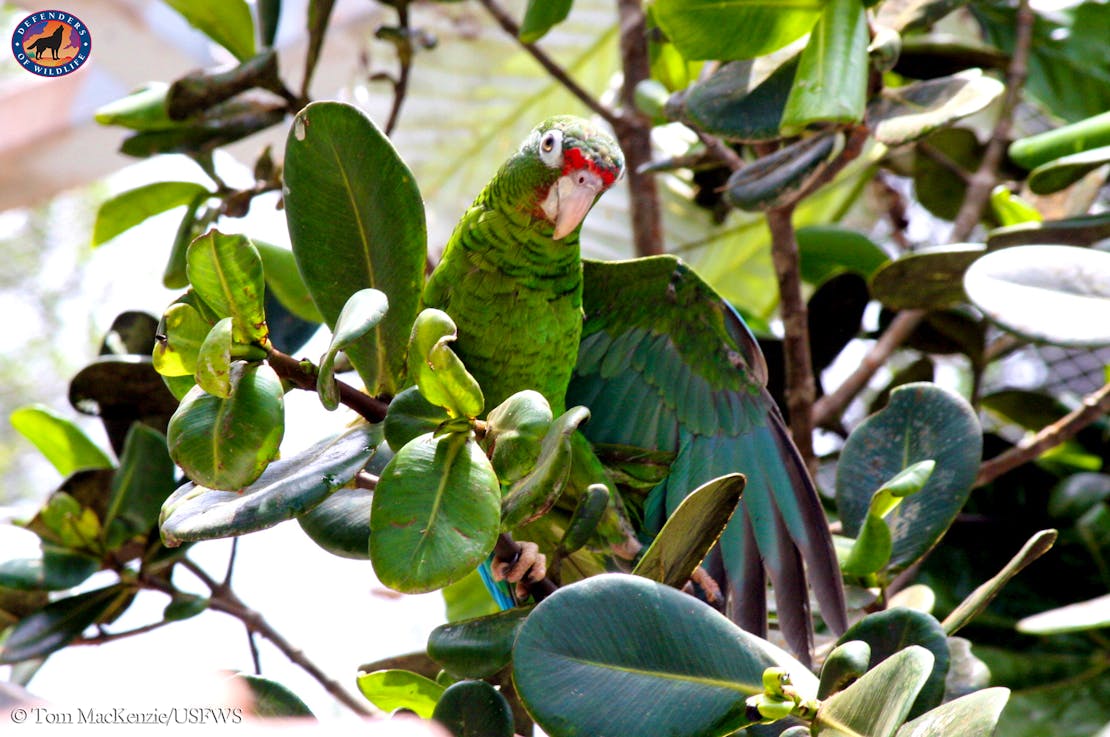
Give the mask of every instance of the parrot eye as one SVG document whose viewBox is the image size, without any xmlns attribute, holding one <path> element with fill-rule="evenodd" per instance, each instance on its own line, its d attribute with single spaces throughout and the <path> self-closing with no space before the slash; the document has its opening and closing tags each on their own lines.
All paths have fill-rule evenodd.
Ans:
<svg viewBox="0 0 1110 737">
<path fill-rule="evenodd" d="M 562 148 L 562 132 L 558 130 L 550 130 L 543 134 L 540 141 L 539 151 L 540 157 L 544 164 L 552 168 L 557 168 L 561 166 L 563 157 Z"/>
</svg>

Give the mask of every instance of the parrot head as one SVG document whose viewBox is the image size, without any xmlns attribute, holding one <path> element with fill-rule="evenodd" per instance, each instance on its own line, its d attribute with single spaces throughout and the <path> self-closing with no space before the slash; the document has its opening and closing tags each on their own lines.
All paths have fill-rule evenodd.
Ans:
<svg viewBox="0 0 1110 737">
<path fill-rule="evenodd" d="M 548 119 L 533 130 L 520 149 L 507 165 L 523 173 L 536 184 L 530 193 L 527 204 L 533 216 L 549 223 L 553 228 L 552 239 L 559 240 L 575 231 L 597 199 L 623 175 L 624 159 L 618 144 L 612 137 L 581 118 L 569 116 L 560 116 Z"/>
</svg>

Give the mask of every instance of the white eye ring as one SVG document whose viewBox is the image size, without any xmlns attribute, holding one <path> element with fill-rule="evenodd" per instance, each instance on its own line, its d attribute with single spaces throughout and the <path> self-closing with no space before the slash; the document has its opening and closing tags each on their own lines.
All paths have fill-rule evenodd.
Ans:
<svg viewBox="0 0 1110 737">
<path fill-rule="evenodd" d="M 562 131 L 555 129 L 551 129 L 542 134 L 539 144 L 539 155 L 544 164 L 551 168 L 558 168 L 562 166 L 563 159 L 562 142 L 563 138 Z"/>
</svg>

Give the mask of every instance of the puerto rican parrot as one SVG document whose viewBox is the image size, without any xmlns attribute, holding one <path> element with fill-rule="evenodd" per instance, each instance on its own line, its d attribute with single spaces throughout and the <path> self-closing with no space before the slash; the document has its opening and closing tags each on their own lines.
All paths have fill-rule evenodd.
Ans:
<svg viewBox="0 0 1110 737">
<path fill-rule="evenodd" d="M 494 176 L 460 220 L 424 290 L 424 305 L 447 311 L 458 327 L 455 350 L 482 387 L 488 409 L 525 388 L 540 391 L 558 416 L 567 406 L 585 405 L 591 418 L 574 437 L 571 487 L 583 488 L 606 474 L 590 443 L 617 445 L 673 453 L 668 475 L 647 492 L 635 514 L 640 540 L 649 540 L 687 493 L 715 477 L 739 471 L 748 477 L 742 502 L 705 565 L 725 597 L 724 611 L 748 632 L 766 633 L 767 579 L 774 589 L 779 626 L 790 648 L 807 659 L 813 642 L 808 590 L 811 586 L 825 622 L 837 633 L 846 628 L 841 580 L 826 520 L 814 486 L 766 387 L 767 369 L 756 340 L 736 311 L 676 257 L 664 256 L 617 262 L 594 262 L 580 258 L 579 229 L 589 209 L 623 174 L 623 155 L 614 139 L 585 120 L 561 115 L 539 125 Z M 638 549 L 618 498 L 598 533 L 624 557 Z"/>
</svg>

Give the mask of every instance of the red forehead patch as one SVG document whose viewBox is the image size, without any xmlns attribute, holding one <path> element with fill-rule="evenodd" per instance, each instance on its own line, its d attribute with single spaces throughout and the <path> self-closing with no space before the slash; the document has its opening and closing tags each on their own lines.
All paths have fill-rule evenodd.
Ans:
<svg viewBox="0 0 1110 737">
<path fill-rule="evenodd" d="M 579 148 L 571 148 L 564 152 L 564 160 L 563 173 L 564 175 L 571 171 L 582 169 L 586 169 L 598 175 L 602 180 L 606 188 L 613 184 L 616 175 L 609 169 L 599 167 L 593 160 L 586 157 Z"/>
</svg>

